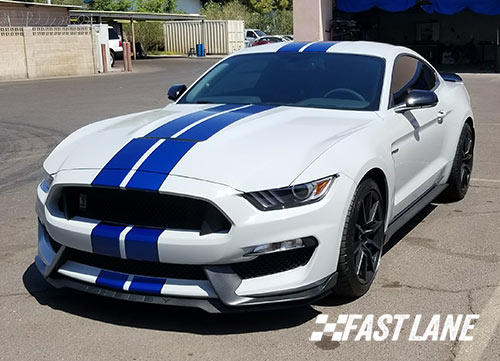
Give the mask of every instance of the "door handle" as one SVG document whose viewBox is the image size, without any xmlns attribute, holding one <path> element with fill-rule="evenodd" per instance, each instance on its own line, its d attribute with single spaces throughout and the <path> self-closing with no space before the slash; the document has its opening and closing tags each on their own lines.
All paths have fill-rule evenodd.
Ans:
<svg viewBox="0 0 500 361">
<path fill-rule="evenodd" d="M 444 120 L 444 117 L 448 114 L 443 110 L 442 110 L 438 112 L 438 115 L 437 120 L 438 124 L 442 124 Z"/>
</svg>

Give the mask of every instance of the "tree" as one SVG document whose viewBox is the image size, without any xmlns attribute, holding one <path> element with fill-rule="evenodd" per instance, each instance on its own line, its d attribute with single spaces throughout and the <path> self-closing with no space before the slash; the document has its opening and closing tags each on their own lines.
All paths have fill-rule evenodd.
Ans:
<svg viewBox="0 0 500 361">
<path fill-rule="evenodd" d="M 89 5 L 90 9 L 94 10 L 103 11 L 129 11 L 132 5 L 130 0 L 92 0 Z"/>
<path fill-rule="evenodd" d="M 164 13 L 170 13 L 176 11 L 176 0 L 136 0 L 137 10 L 141 12 Z"/>
<path fill-rule="evenodd" d="M 277 10 L 281 10 L 290 9 L 290 4 L 289 0 L 250 0 L 250 3 L 253 8 L 258 12 L 262 14 L 268 13 Z"/>
</svg>

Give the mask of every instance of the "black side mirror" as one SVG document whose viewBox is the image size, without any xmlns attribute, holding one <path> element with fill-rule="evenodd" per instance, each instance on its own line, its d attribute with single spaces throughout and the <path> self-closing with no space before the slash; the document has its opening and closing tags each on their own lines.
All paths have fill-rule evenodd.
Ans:
<svg viewBox="0 0 500 361">
<path fill-rule="evenodd" d="M 172 86 L 171 87 L 168 92 L 168 99 L 175 101 L 180 98 L 187 89 L 187 88 L 185 85 L 181 84 L 176 84 Z"/>
<path fill-rule="evenodd" d="M 408 95 L 406 99 L 406 104 L 402 106 L 395 108 L 396 113 L 403 113 L 410 110 L 417 109 L 435 107 L 438 103 L 438 99 L 437 95 L 433 91 L 419 90 L 412 90 Z"/>
</svg>

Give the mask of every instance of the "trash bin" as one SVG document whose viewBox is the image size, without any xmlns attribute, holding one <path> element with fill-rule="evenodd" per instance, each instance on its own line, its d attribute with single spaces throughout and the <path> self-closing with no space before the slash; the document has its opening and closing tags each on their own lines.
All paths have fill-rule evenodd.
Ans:
<svg viewBox="0 0 500 361">
<path fill-rule="evenodd" d="M 200 57 L 204 57 L 205 55 L 204 44 L 197 44 L 196 48 L 197 52 L 197 56 Z"/>
</svg>

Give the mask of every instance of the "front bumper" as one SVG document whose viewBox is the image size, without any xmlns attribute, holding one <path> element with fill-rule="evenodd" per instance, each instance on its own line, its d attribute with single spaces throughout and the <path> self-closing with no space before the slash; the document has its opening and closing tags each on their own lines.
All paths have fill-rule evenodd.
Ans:
<svg viewBox="0 0 500 361">
<path fill-rule="evenodd" d="M 98 279 L 103 271 L 114 272 L 104 267 L 94 267 L 67 259 L 66 251 L 71 249 L 91 253 L 90 234 L 98 221 L 83 219 L 66 220 L 47 203 L 47 194 L 39 187 L 38 191 L 37 212 L 40 220 L 38 241 L 39 253 L 36 259 L 36 265 L 47 281 L 57 287 L 68 287 L 105 296 L 133 301 L 202 308 L 209 312 L 226 312 L 251 308 L 282 307 L 308 303 L 328 293 L 336 282 L 336 267 L 347 202 L 354 188 L 352 181 L 345 177 L 339 177 L 325 199 L 315 204 L 281 211 L 263 212 L 257 210 L 233 190 L 228 187 L 190 179 L 180 179 L 169 177 L 171 183 L 166 185 L 170 192 L 181 194 L 188 192 L 192 196 L 211 200 L 231 219 L 233 226 L 228 233 L 201 236 L 197 233 L 165 230 L 157 243 L 161 262 L 178 264 L 201 265 L 206 276 L 204 280 L 176 279 L 167 278 L 165 284 L 151 292 L 155 287 L 155 279 L 144 277 L 139 273 L 119 273 L 119 281 Z M 319 242 L 307 264 L 286 271 L 257 277 L 241 278 L 227 265 L 249 261 L 243 257 L 243 248 L 261 244 L 309 236 L 313 237 Z M 59 184 L 76 183 L 69 180 L 69 172 L 61 172 L 56 177 L 51 191 Z M 130 282 L 139 277 L 143 282 L 138 291 L 130 288 Z M 51 245 L 50 238 L 62 245 L 57 252 Z"/>
</svg>

